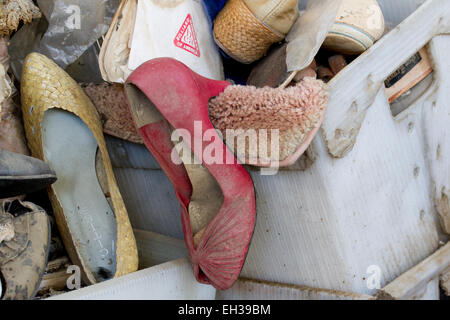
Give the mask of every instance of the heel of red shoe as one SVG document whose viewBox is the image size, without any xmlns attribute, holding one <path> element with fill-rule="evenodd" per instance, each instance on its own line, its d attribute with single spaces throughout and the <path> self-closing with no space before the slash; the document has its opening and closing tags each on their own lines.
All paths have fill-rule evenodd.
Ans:
<svg viewBox="0 0 450 320">
<path fill-rule="evenodd" d="M 195 73 L 191 71 L 195 82 L 202 88 L 201 93 L 205 95 L 208 99 L 208 100 L 213 97 L 217 96 L 224 91 L 227 87 L 231 85 L 231 83 L 227 81 L 209 79 Z"/>
</svg>

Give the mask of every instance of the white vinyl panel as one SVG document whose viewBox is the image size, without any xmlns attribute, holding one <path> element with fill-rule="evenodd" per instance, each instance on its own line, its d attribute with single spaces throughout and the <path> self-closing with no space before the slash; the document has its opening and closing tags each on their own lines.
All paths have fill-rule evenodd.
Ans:
<svg viewBox="0 0 450 320">
<path fill-rule="evenodd" d="M 182 259 L 163 264 L 91 286 L 68 293 L 50 298 L 50 300 L 215 300 L 216 290 L 211 286 L 198 283 L 193 274 L 190 262 L 186 259 Z"/>
</svg>

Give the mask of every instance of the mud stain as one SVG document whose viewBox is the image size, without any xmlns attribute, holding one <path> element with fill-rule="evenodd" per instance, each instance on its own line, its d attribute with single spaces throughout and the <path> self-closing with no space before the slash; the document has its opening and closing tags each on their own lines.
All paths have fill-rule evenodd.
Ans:
<svg viewBox="0 0 450 320">
<path fill-rule="evenodd" d="M 417 178 L 419 177 L 420 171 L 420 167 L 415 167 L 414 170 L 414 177 Z"/>
<path fill-rule="evenodd" d="M 448 194 L 444 191 L 446 191 L 444 186 L 441 191 L 441 195 L 439 199 L 436 199 L 435 205 L 436 209 L 439 214 L 442 228 L 448 234 L 450 234 L 450 204 Z"/>
</svg>

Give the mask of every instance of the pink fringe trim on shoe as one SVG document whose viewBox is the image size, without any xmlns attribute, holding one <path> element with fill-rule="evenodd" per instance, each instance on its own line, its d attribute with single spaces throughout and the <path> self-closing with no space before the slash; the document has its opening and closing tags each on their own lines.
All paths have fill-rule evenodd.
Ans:
<svg viewBox="0 0 450 320">
<path fill-rule="evenodd" d="M 234 85 L 227 87 L 224 92 L 210 101 L 210 117 L 215 128 L 221 131 L 228 146 L 233 149 L 241 161 L 250 164 L 257 160 L 263 162 L 281 161 L 287 158 L 301 147 L 309 133 L 320 125 L 328 102 L 328 96 L 325 85 L 322 81 L 308 77 L 294 86 L 283 89 L 266 87 L 262 88 Z M 253 128 L 256 132 L 258 139 L 257 145 L 248 143 L 244 146 L 238 143 L 239 139 L 248 139 L 249 133 Z M 272 130 L 279 129 L 279 145 L 271 143 Z M 243 130 L 243 132 L 227 137 L 226 129 Z M 261 143 L 267 143 L 267 153 L 262 150 Z M 267 129 L 267 138 L 261 135 L 262 129 Z"/>
</svg>

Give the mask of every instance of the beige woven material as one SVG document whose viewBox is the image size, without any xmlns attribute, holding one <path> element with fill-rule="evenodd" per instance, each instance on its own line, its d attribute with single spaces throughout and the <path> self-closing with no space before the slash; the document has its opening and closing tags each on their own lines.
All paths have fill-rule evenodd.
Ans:
<svg viewBox="0 0 450 320">
<path fill-rule="evenodd" d="M 272 30 L 261 22 L 250 10 L 243 0 L 229 0 L 214 22 L 214 37 L 218 46 L 222 48 L 228 55 L 239 62 L 249 64 L 261 58 L 267 51 L 272 44 L 283 40 L 285 35 Z"/>
<path fill-rule="evenodd" d="M 21 22 L 26 23 L 31 23 L 33 19 L 41 18 L 41 13 L 38 7 L 34 4 L 32 0 L 2 0 L 0 3 L 0 36 L 9 36 L 12 32 L 16 31 L 19 26 Z"/>
<path fill-rule="evenodd" d="M 80 118 L 92 132 L 98 144 L 103 161 L 117 225 L 116 266 L 115 278 L 137 270 L 138 266 L 138 258 L 136 244 L 133 232 L 123 200 L 116 182 L 103 134 L 100 119 L 95 107 L 77 83 L 64 71 L 48 58 L 38 53 L 32 53 L 24 61 L 21 87 L 22 107 L 26 134 L 29 146 L 33 156 L 43 160 L 43 154 L 41 124 L 45 111 L 55 107 L 71 112 Z M 81 266 L 88 280 L 93 283 L 97 282 L 94 277 L 85 266 L 77 251 L 77 246 L 73 243 L 73 239 L 62 208 L 58 199 L 52 187 L 49 187 L 49 193 L 59 230 L 61 234 L 66 248 L 73 262 Z"/>
</svg>

